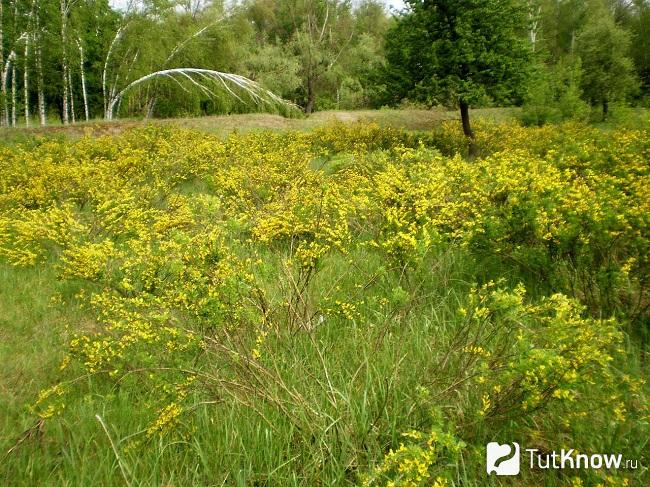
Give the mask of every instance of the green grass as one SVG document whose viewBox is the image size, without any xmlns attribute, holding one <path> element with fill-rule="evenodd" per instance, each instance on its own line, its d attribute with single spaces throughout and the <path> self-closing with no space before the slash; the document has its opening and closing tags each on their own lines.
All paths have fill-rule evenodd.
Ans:
<svg viewBox="0 0 650 487">
<path fill-rule="evenodd" d="M 57 375 L 58 362 L 63 356 L 62 352 L 64 325 L 60 311 L 50 307 L 50 300 L 55 291 L 56 279 L 52 269 L 44 268 L 20 269 L 2 265 L 0 269 L 0 352 L 0 360 L 3 366 L 0 372 L 0 409 L 6 413 L 1 416 L 2 438 L 3 444 L 8 443 L 20 428 L 26 428 L 28 424 L 24 408 L 25 404 L 32 401 L 37 392 Z"/>
<path fill-rule="evenodd" d="M 117 135 L 127 130 L 148 124 L 161 125 L 171 125 L 226 136 L 234 131 L 243 132 L 271 130 L 272 131 L 309 130 L 335 121 L 350 122 L 364 121 L 409 130 L 427 131 L 433 129 L 445 120 L 460 120 L 458 111 L 435 108 L 430 110 L 416 109 L 394 109 L 316 112 L 308 117 L 287 118 L 282 116 L 260 113 L 166 119 L 121 119 L 110 121 L 95 119 L 88 122 L 83 121 L 66 127 L 54 120 L 45 128 L 33 123 L 31 127 L 0 128 L 0 143 L 9 144 L 29 143 L 38 137 L 68 137 L 77 138 L 89 133 L 96 135 Z M 623 126 L 636 127 L 646 127 L 650 119 L 649 110 L 640 108 L 630 108 L 614 105 L 611 110 L 608 120 L 603 122 L 596 111 L 593 116 L 593 123 L 605 129 L 610 129 Z M 472 120 L 486 119 L 501 122 L 519 117 L 520 108 L 484 108 L 471 110 Z"/>
<path fill-rule="evenodd" d="M 286 118 L 279 115 L 261 114 L 237 114 L 225 116 L 210 116 L 190 118 L 158 119 L 121 119 L 110 121 L 99 119 L 86 122 L 81 122 L 65 127 L 59 124 L 43 127 L 33 126 L 29 128 L 22 127 L 14 128 L 0 128 L 0 143 L 11 144 L 29 143 L 40 137 L 66 137 L 77 138 L 89 133 L 96 135 L 117 135 L 127 130 L 150 124 L 159 125 L 172 125 L 225 136 L 232 132 L 309 130 L 335 121 L 350 122 L 362 121 L 378 123 L 383 126 L 389 126 L 411 130 L 431 130 L 445 120 L 459 119 L 459 114 L 455 111 L 447 111 L 439 109 L 423 110 L 409 109 L 405 110 L 391 109 L 376 110 L 344 111 L 329 111 L 317 112 L 308 117 Z M 517 109 L 497 109 L 477 109 L 472 111 L 472 115 L 477 119 L 483 118 L 501 121 L 514 117 Z"/>
<path fill-rule="evenodd" d="M 463 460 L 443 457 L 442 468 L 450 473 L 450 486 L 480 487 L 485 485 L 550 486 L 570 485 L 569 474 L 559 471 L 525 473 L 513 480 L 485 476 L 481 450 L 487 441 L 517 441 L 540 448 L 576 447 L 611 453 L 622 451 L 630 458 L 647 459 L 647 437 L 632 438 L 628 435 L 648 430 L 641 424 L 630 432 L 605 421 L 581 421 L 576 430 L 559 429 L 556 409 L 552 413 L 499 419 L 487 424 L 471 416 L 482 404 L 452 354 L 462 349 L 457 335 L 466 323 L 459 310 L 468 306 L 470 287 L 503 277 L 503 287 L 511 289 L 523 281 L 533 303 L 554 290 L 546 283 L 499 255 L 485 257 L 452 241 L 432 248 L 415 268 L 391 266 L 383 254 L 361 247 L 346 255 L 332 252 L 323 260 L 309 285 L 298 297 L 309 313 L 319 311 L 314 306 L 330 295 L 356 301 L 386 298 L 386 309 L 361 304 L 358 318 L 350 320 L 331 312 L 324 320 L 293 322 L 281 310 L 273 316 L 284 325 L 266 338 L 259 360 L 264 370 L 211 346 L 182 365 L 201 374 L 201 389 L 192 392 L 180 423 L 169 435 L 146 435 L 162 392 L 151 388 L 145 376 L 159 373 L 155 368 L 130 370 L 119 380 L 107 380 L 106 374 L 89 374 L 76 362 L 64 374 L 58 370 L 71 335 L 96 329 L 96 315 L 79 307 L 75 294 L 96 284 L 58 279 L 60 261 L 53 257 L 42 265 L 23 269 L 0 263 L 0 427 L 0 485 L 141 486 L 161 485 L 296 486 L 356 485 L 390 451 L 405 441 L 404 432 L 442 426 L 437 415 L 453 419 L 443 427 L 468 443 Z M 284 129 L 305 130 L 326 122 L 331 113 L 304 120 L 288 120 L 259 115 L 179 120 L 180 125 L 223 135 L 233 130 Z M 296 268 L 287 271 L 282 262 L 290 255 L 286 246 L 278 245 L 261 251 L 257 277 L 263 283 L 268 302 L 283 310 L 281 302 L 294 294 L 289 283 L 296 278 Z M 354 112 L 354 117 L 421 131 L 454 114 L 411 111 Z M 30 409 L 40 391 L 62 380 L 75 382 L 66 396 L 64 412 L 41 423 Z M 634 378 L 648 377 L 647 350 L 628 336 L 622 361 L 614 365 Z M 204 329 L 206 340 L 220 338 L 238 350 L 250 350 L 256 339 L 254 326 L 228 335 Z M 241 258 L 252 255 L 240 222 L 225 221 L 229 242 Z M 189 179 L 173 189 L 180 194 L 194 198 L 214 190 L 208 183 Z M 359 154 L 338 154 L 324 160 L 325 173 L 335 178 L 340 167 L 355 163 Z M 129 121 L 97 125 L 100 133 L 116 133 L 142 123 Z M 483 111 L 484 117 L 509 118 L 509 112 Z M 643 486 L 648 474 L 641 470 L 631 481 Z M 497 340 L 510 338 L 510 330 L 495 329 Z M 600 398 L 599 384 L 595 384 L 588 398 Z M 586 476 L 585 485 L 596 485 L 595 476 Z M 602 411 L 593 411 L 594 417 L 602 418 Z M 80 127 L 67 130 L 77 136 Z"/>
<path fill-rule="evenodd" d="M 448 250 L 431 259 L 432 271 L 412 280 L 411 287 L 417 287 L 427 301 L 402 300 L 388 320 L 366 315 L 360 321 L 373 324 L 369 327 L 334 319 L 310 333 L 281 333 L 265 346 L 263 360 L 300 398 L 292 414 L 283 414 L 270 402 L 260 401 L 256 411 L 215 391 L 214 404 L 199 404 L 185 428 L 192 436 L 155 439 L 145 450 L 138 448 L 129 451 L 130 440 L 143 440 L 150 416 L 132 407 L 143 400 L 136 387 L 110 388 L 100 380 L 85 379 L 66 400 L 69 408 L 61 418 L 46 423 L 43 430 L 26 439 L 19 435 L 35 420 L 23 407 L 56 378 L 61 355 L 63 323 L 84 320 L 71 309 L 55 311 L 48 304 L 51 296 L 62 289 L 53 278 L 53 269 L 18 270 L 2 267 L 2 363 L 7 365 L 2 374 L 2 409 L 10 413 L 3 417 L 2 449 L 17 448 L 5 457 L 0 468 L 5 485 L 100 485 L 104 486 L 195 485 L 267 485 L 290 486 L 318 485 L 350 485 L 358 468 L 367 469 L 368 462 L 379 460 L 390 444 L 399 444 L 404 430 L 426 428 L 429 423 L 428 402 L 419 397 L 418 386 L 435 391 L 448 379 L 441 371 L 431 367 L 449 346 L 458 320 L 456 311 L 463 302 L 477 263 L 460 251 Z M 359 255 L 365 269 L 348 269 L 345 260 L 331 262 L 312 286 L 320 292 L 336 277 L 343 288 L 351 288 L 363 273 L 377 271 L 380 263 Z M 492 479 L 488 485 L 565 485 L 560 472 L 521 477 L 513 483 Z M 455 485 L 480 486 L 488 484 L 474 466 L 459 465 Z M 504 424 L 496 430 L 474 432 L 477 438 L 519 439 L 516 425 Z M 398 276 L 375 284 L 377 293 L 389 296 L 402 279 Z M 284 391 L 270 387 L 260 396 L 287 402 Z M 642 374 L 641 363 L 628 366 L 632 373 Z M 621 448 L 612 435 L 608 452 Z M 95 416 L 100 415 L 108 430 L 108 436 Z M 639 459 L 647 440 L 639 439 Z M 208 361 L 213 366 L 223 359 L 216 355 Z M 599 430 L 598 435 L 606 438 L 609 434 Z M 306 413 L 313 408 L 317 416 Z"/>
<path fill-rule="evenodd" d="M 109 440 L 94 415 L 102 416 L 116 445 L 130 485 L 222 485 L 253 485 L 256 477 L 270 485 L 305 485 L 308 479 L 320 478 L 324 484 L 338 484 L 347 480 L 352 470 L 366 461 L 359 454 L 381 457 L 386 436 L 397 441 L 405 426 L 402 418 L 410 418 L 413 428 L 426 421 L 426 411 L 413 412 L 415 386 L 427 382 L 429 372 L 409 368 L 403 361 L 423 362 L 432 352 L 458 298 L 453 288 L 441 289 L 437 306 L 367 328 L 339 321 L 317 329 L 313 335 L 284 334 L 268 347 L 268 356 L 290 388 L 300 391 L 302 398 L 321 414 L 322 422 L 316 423 L 302 411 L 287 417 L 268 405 L 261 409 L 265 418 L 235 402 L 200 407 L 196 419 L 196 434 L 189 440 L 160 441 L 144 458 L 139 451 L 123 453 L 127 434 L 143 430 L 147 423 L 146 415 L 139 416 L 132 406 L 138 391 L 118 391 L 89 382 L 67 399 L 73 407 L 62 419 L 46 425 L 42 432 L 22 441 L 3 463 L 5 479 L 13 485 L 125 485 Z M 57 289 L 53 275 L 38 271 L 20 271 L 3 267 L 3 339 L 2 360 L 11 368 L 2 372 L 3 408 L 13 414 L 4 418 L 2 444 L 5 451 L 34 420 L 22 407 L 57 376 L 56 370 L 61 357 L 62 316 L 47 304 Z M 293 442 L 306 440 L 322 446 L 301 453 L 292 447 Z M 343 262 L 332 267 L 331 274 L 346 274 Z M 319 278 L 322 286 L 332 276 L 325 274 Z M 432 279 L 432 284 L 443 285 L 449 281 Z M 324 361 L 318 354 L 327 352 Z"/>
</svg>

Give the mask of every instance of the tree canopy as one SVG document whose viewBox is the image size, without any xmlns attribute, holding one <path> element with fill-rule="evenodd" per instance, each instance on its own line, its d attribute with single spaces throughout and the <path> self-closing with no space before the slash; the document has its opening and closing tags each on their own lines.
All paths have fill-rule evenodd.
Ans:
<svg viewBox="0 0 650 487">
<path fill-rule="evenodd" d="M 410 103 L 464 107 L 522 104 L 528 73 L 547 71 L 546 80 L 560 79 L 569 59 L 580 83 L 573 82 L 561 93 L 561 82 L 546 90 L 553 104 L 562 98 L 581 99 L 603 109 L 611 100 L 650 104 L 650 0 L 408 0 L 402 12 L 389 11 L 381 0 L 243 0 L 234 1 L 134 0 L 117 10 L 106 0 L 0 0 L 0 124 L 7 125 L 46 123 L 57 119 L 65 123 L 106 116 L 169 117 L 265 110 L 270 106 L 249 103 L 237 83 L 226 85 L 206 72 L 230 73 L 253 81 L 260 93 L 268 89 L 309 113 L 316 110 L 374 108 Z M 465 116 L 467 134 L 471 135 L 469 118 Z"/>
<path fill-rule="evenodd" d="M 637 82 L 634 73 L 632 60 L 628 57 L 631 41 L 631 35 L 616 24 L 613 19 L 600 9 L 596 9 L 591 14 L 583 30 L 577 38 L 577 51 L 584 65 L 582 83 L 583 92 L 592 104 L 602 104 L 603 118 L 607 118 L 609 102 L 623 98 L 628 93 L 634 90 Z"/>
<path fill-rule="evenodd" d="M 469 121 L 468 106 L 487 100 L 496 103 L 511 103 L 520 96 L 530 61 L 530 50 L 522 33 L 525 22 L 525 13 L 522 3 L 511 0 L 471 0 L 460 2 L 449 0 L 408 0 L 409 8 L 398 20 L 389 33 L 389 41 L 386 46 L 390 77 L 394 87 L 388 90 L 402 96 L 418 98 L 430 103 L 457 104 L 460 108 L 465 133 L 470 139 L 473 135 Z"/>
</svg>

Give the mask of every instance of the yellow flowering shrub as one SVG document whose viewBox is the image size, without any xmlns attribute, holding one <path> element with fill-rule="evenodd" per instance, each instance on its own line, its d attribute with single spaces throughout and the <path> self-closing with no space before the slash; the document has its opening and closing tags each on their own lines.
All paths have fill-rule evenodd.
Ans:
<svg viewBox="0 0 650 487">
<path fill-rule="evenodd" d="M 309 383 L 302 395 L 275 378 L 283 359 L 272 356 L 284 342 L 305 334 L 314 345 L 320 330 L 349 331 L 370 337 L 379 356 L 384 343 L 400 333 L 410 317 L 431 318 L 432 335 L 444 345 L 419 358 L 432 378 L 430 401 L 459 400 L 450 410 L 459 418 L 454 429 L 438 418 L 394 441 L 382 437 L 374 423 L 365 436 L 378 436 L 384 459 L 364 464 L 361 456 L 349 462 L 366 476 L 366 485 L 446 485 L 452 481 L 449 466 L 467 452 L 463 444 L 479 440 L 467 432 L 509 421 L 529 436 L 538 418 L 555 422 L 565 435 L 575 434 L 592 422 L 631 431 L 632 422 L 648 416 L 643 381 L 616 370 L 624 359 L 625 330 L 644 335 L 650 315 L 650 136 L 642 130 L 603 132 L 577 123 L 533 128 L 484 122 L 477 124 L 477 143 L 483 156 L 471 161 L 461 156 L 466 142 L 457 124 L 444 124 L 430 134 L 415 134 L 370 124 L 333 124 L 308 133 L 235 133 L 225 139 L 179 128 L 151 127 L 127 131 L 122 136 L 36 142 L 32 146 L 0 150 L 0 260 L 14 266 L 50 266 L 65 285 L 60 300 L 79 308 L 80 323 L 69 323 L 67 355 L 61 366 L 62 385 L 42 392 L 33 411 L 44 419 L 62 413 L 70 376 L 92 376 L 91 387 L 131 387 L 142 396 L 142 407 L 151 413 L 146 438 L 166 435 L 189 424 L 195 402 L 218 397 L 220 389 L 237 386 L 240 402 L 260 394 L 264 407 L 275 407 L 306 430 L 328 420 L 328 435 L 346 437 L 354 411 L 346 411 L 340 424 L 329 414 L 346 402 L 332 384 L 344 376 L 328 375 L 324 355 L 314 354 L 327 377 L 321 379 L 301 361 Z M 296 414 L 326 384 L 329 409 Z M 459 288 L 459 313 L 450 317 L 438 308 Z M 495 268 L 510 282 L 477 286 L 464 296 L 470 282 L 486 283 Z M 471 269 L 458 271 L 444 259 L 462 258 Z M 395 360 L 407 367 L 411 356 L 395 347 Z M 358 366 L 359 378 L 371 366 Z M 430 281 L 440 278 L 440 290 Z"/>
<path fill-rule="evenodd" d="M 516 417 L 524 415 L 529 411 L 547 407 L 548 402 L 573 402 L 595 385 L 613 388 L 619 378 L 609 364 L 616 359 L 621 360 L 620 347 L 623 337 L 620 325 L 613 320 L 583 318 L 584 307 L 563 295 L 556 294 L 531 304 L 525 302 L 525 289 L 520 285 L 511 291 L 499 287 L 492 282 L 470 292 L 465 307 L 460 310 L 463 320 L 460 336 L 471 337 L 471 341 L 460 350 L 458 368 L 472 377 L 474 392 L 483 405 L 477 413 L 482 417 Z M 571 408 L 575 413 L 579 406 L 572 404 Z M 578 402 L 589 408 L 594 404 Z"/>
<path fill-rule="evenodd" d="M 412 144 L 418 140 L 405 131 L 389 127 L 382 127 L 375 123 L 368 123 L 360 122 L 348 124 L 338 122 L 322 127 L 317 128 L 312 132 L 310 137 L 315 148 L 326 153 L 343 153 L 362 154 L 383 149 L 393 149 L 397 146 Z"/>
<path fill-rule="evenodd" d="M 462 452 L 466 448 L 466 444 L 449 431 L 449 426 L 443 423 L 439 413 L 435 414 L 436 424 L 427 433 L 417 430 L 413 430 L 402 433 L 398 449 L 390 449 L 379 464 L 363 479 L 362 486 L 367 487 L 374 486 L 391 487 L 411 487 L 426 486 L 445 487 L 450 485 L 452 468 L 457 468 Z"/>
</svg>

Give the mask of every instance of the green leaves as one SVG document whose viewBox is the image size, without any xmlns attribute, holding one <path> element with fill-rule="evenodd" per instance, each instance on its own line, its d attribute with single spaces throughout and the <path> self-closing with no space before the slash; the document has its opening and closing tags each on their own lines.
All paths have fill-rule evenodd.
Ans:
<svg viewBox="0 0 650 487">
<path fill-rule="evenodd" d="M 476 103 L 487 97 L 498 103 L 508 103 L 519 97 L 521 84 L 525 77 L 530 54 L 525 41 L 519 30 L 525 25 L 524 12 L 519 4 L 509 0 L 474 0 L 466 2 L 444 1 L 431 2 L 409 1 L 411 11 L 400 18 L 388 37 L 387 46 L 387 57 L 389 64 L 389 77 L 393 77 L 398 91 L 408 96 L 413 96 L 429 103 L 451 102 L 455 103 L 461 100 L 469 104 Z"/>
<path fill-rule="evenodd" d="M 608 102 L 622 99 L 631 92 L 635 90 L 638 84 L 634 73 L 632 61 L 628 56 L 631 42 L 630 35 L 615 23 L 609 12 L 602 10 L 597 10 L 592 15 L 581 34 L 577 37 L 577 50 L 583 62 L 582 88 L 592 104 L 603 104 L 603 116 L 606 117 Z"/>
</svg>

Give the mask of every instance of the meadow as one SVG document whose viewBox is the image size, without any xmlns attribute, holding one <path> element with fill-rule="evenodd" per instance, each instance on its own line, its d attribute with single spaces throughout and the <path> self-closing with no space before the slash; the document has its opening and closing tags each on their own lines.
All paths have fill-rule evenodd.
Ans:
<svg viewBox="0 0 650 487">
<path fill-rule="evenodd" d="M 164 124 L 129 128 L 112 135 L 31 139 L 0 147 L 0 443 L 2 485 L 465 486 L 647 486 L 650 424 L 647 350 L 650 330 L 650 134 L 647 128 L 601 127 L 573 123 L 527 128 L 512 120 L 480 120 L 476 128 L 479 157 L 470 158 L 458 121 L 448 121 L 422 132 L 365 122 L 328 123 L 301 130 L 216 134 Z M 640 462 L 638 469 L 523 470 L 517 478 L 486 476 L 485 449 L 489 441 L 515 442 L 543 453 L 573 448 L 575 452 L 617 453 Z"/>
</svg>

